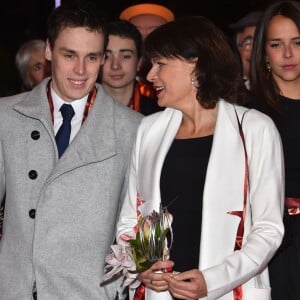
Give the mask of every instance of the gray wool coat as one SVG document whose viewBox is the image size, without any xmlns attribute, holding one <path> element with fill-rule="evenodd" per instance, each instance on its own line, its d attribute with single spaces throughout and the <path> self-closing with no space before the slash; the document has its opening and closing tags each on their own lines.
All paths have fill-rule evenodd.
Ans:
<svg viewBox="0 0 300 300">
<path fill-rule="evenodd" d="M 77 135 L 59 161 L 55 140 L 51 116 L 46 93 L 47 78 L 31 92 L 0 99 L 0 199 L 6 194 L 6 201 L 3 238 L 0 242 L 0 300 L 24 300 L 31 299 L 33 286 L 35 281 L 39 300 L 56 300 L 76 299 L 97 300 L 114 299 L 118 283 L 101 286 L 105 257 L 114 239 L 116 221 L 127 183 L 127 170 L 129 159 L 137 128 L 142 116 L 115 101 L 105 93 L 101 86 L 97 84 L 98 93 L 93 106 L 86 120 Z"/>
</svg>

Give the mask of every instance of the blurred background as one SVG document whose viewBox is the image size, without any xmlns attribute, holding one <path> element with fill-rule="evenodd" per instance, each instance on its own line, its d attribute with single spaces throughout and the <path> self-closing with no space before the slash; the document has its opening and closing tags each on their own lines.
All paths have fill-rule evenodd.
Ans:
<svg viewBox="0 0 300 300">
<path fill-rule="evenodd" d="M 0 76 L 0 96 L 4 96 L 13 94 L 19 89 L 20 81 L 15 65 L 15 55 L 18 49 L 23 42 L 30 39 L 46 39 L 47 16 L 61 2 L 57 0 L 10 0 L 8 1 L 0 0 L 1 5 L 0 12 L 0 65 L 1 69 Z M 176 17 L 180 17 L 186 15 L 202 15 L 208 17 L 224 30 L 226 34 L 231 34 L 227 27 L 251 10 L 262 10 L 268 5 L 277 0 L 175 0 L 158 1 L 110 0 L 85 0 L 94 2 L 99 10 L 106 14 L 108 18 L 113 19 L 117 18 L 123 9 L 133 4 L 149 2 L 165 5 L 173 11 Z M 61 0 L 62 3 L 72 0 Z"/>
</svg>

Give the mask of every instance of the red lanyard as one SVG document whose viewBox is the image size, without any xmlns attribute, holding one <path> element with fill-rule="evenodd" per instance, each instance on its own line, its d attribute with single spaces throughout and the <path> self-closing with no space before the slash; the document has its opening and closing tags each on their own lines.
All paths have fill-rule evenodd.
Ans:
<svg viewBox="0 0 300 300">
<path fill-rule="evenodd" d="M 97 90 L 95 86 L 90 92 L 87 100 L 85 108 L 83 117 L 82 122 L 83 123 L 87 117 L 90 110 L 93 105 L 97 94 Z M 54 121 L 54 109 L 53 100 L 51 94 L 51 89 L 50 87 L 51 81 L 50 79 L 46 87 L 46 91 L 50 108 L 52 120 L 53 123 Z"/>
</svg>

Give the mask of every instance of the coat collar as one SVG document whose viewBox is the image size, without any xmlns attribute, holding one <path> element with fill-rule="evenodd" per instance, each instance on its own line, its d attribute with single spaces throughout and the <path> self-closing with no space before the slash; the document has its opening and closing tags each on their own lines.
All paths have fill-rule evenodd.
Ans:
<svg viewBox="0 0 300 300">
<path fill-rule="evenodd" d="M 42 81 L 42 83 L 37 86 L 31 91 L 26 93 L 25 98 L 20 102 L 14 105 L 14 109 L 20 113 L 30 118 L 38 120 L 44 125 L 48 132 L 53 132 L 53 126 L 48 102 L 46 92 L 46 86 L 50 78 L 47 78 Z"/>
<path fill-rule="evenodd" d="M 117 120 L 114 120 L 114 102 L 104 91 L 100 84 L 97 88 L 98 92 L 94 104 L 80 130 L 67 149 L 65 153 L 60 159 L 58 165 L 59 169 L 66 169 L 68 168 L 73 169 L 91 163 L 102 161 L 116 155 L 117 151 L 116 146 L 116 139 L 114 129 L 114 124 Z"/>
<path fill-rule="evenodd" d="M 51 177 L 55 177 L 63 173 L 87 164 L 103 160 L 116 155 L 116 140 L 114 130 L 114 124 L 117 120 L 114 120 L 114 102 L 112 98 L 106 94 L 101 85 L 96 84 L 97 90 L 97 95 L 93 106 L 86 120 L 78 133 L 61 158 L 57 162 L 52 173 Z M 24 100 L 14 106 L 14 109 L 20 113 L 30 118 L 39 120 L 48 132 L 56 149 L 56 147 L 50 110 L 46 94 L 46 88 L 49 78 L 46 78 L 43 82 L 30 92 L 26 96 Z M 58 159 L 57 150 L 55 154 Z"/>
</svg>

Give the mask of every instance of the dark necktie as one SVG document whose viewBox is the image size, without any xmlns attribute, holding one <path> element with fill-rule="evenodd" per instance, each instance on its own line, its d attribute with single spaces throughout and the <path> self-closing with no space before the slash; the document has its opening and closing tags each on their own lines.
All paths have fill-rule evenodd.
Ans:
<svg viewBox="0 0 300 300">
<path fill-rule="evenodd" d="M 68 104 L 63 104 L 60 109 L 63 118 L 63 122 L 57 133 L 55 137 L 57 145 L 59 157 L 61 157 L 65 150 L 69 144 L 71 129 L 71 121 L 75 113 L 73 108 L 72 105 Z"/>
</svg>

